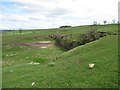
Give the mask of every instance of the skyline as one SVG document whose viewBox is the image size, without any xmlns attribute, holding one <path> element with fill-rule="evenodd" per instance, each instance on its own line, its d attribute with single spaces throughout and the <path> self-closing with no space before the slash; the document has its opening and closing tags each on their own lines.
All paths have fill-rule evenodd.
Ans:
<svg viewBox="0 0 120 90">
<path fill-rule="evenodd" d="M 104 19 L 105 20 L 108 22 L 112 22 L 113 19 L 117 21 L 118 21 L 118 1 L 120 0 L 83 0 L 85 1 L 81 0 L 24 0 L 26 1 L 18 0 L 4 0 L 0 2 L 0 29 L 20 29 L 18 28 L 27 29 L 39 29 L 54 28 L 58 28 L 59 26 L 66 25 L 77 26 L 82 25 L 86 25 L 93 24 L 93 21 L 97 21 L 98 23 L 103 24 Z"/>
</svg>

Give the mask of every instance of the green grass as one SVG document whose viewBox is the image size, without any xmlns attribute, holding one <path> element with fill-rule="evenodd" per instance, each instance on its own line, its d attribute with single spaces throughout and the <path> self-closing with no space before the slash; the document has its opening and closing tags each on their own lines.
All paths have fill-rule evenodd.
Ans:
<svg viewBox="0 0 120 90">
<path fill-rule="evenodd" d="M 43 49 L 38 47 L 26 46 L 15 46 L 12 44 L 26 42 L 43 41 L 50 40 L 52 39 L 46 38 L 49 34 L 56 34 L 57 31 L 62 34 L 73 34 L 75 38 L 76 36 L 85 32 L 88 30 L 92 29 L 96 29 L 101 31 L 112 32 L 117 32 L 117 25 L 104 25 L 106 26 L 100 25 L 102 26 L 89 27 L 91 26 L 82 26 L 72 27 L 71 29 L 64 31 L 59 29 L 45 30 L 36 30 L 35 33 L 30 33 L 19 35 L 21 34 L 15 35 L 9 35 L 9 33 L 13 33 L 13 31 L 11 32 L 4 32 L 3 37 L 3 42 L 2 55 L 3 61 L 2 59 L 3 65 L 2 69 L 3 79 L 2 84 L 4 89 L 5 88 L 16 88 L 14 87 L 23 88 L 77 88 L 75 87 L 82 88 L 114 88 L 118 87 L 118 40 L 117 42 L 118 36 L 116 35 L 111 35 L 104 37 L 100 39 L 75 48 L 71 50 L 67 51 L 65 51 L 59 48 L 60 47 L 52 46 L 51 48 L 47 48 Z M 94 62 L 95 66 L 93 69 L 89 69 L 87 65 Z M 29 64 L 31 62 L 38 62 L 41 63 L 37 65 Z M 29 31 L 22 31 L 25 32 L 33 32 L 33 30 Z M 34 82 L 36 83 L 32 86 L 30 85 Z M 18 31 L 14 31 L 15 34 Z M 43 37 L 41 38 L 37 38 L 35 37 Z"/>
<path fill-rule="evenodd" d="M 2 63 L 1 65 L 2 59 L 2 33 L 0 31 L 0 89 L 2 89 Z"/>
<path fill-rule="evenodd" d="M 112 24 L 114 25 L 110 24 L 112 25 L 101 25 L 93 27 L 92 27 L 89 25 L 85 26 L 81 26 L 73 27 L 69 29 L 62 29 L 60 28 L 56 29 L 52 29 L 38 30 L 40 29 L 36 30 L 23 30 L 22 33 L 27 33 L 25 34 L 19 34 L 19 31 L 15 31 L 3 32 L 3 41 L 2 43 L 4 44 L 8 44 L 22 42 L 29 42 L 39 40 L 37 41 L 41 40 L 42 41 L 47 40 L 51 40 L 48 36 L 48 35 L 52 35 L 57 34 L 58 31 L 60 35 L 61 34 L 65 35 L 69 34 L 73 34 L 75 37 L 80 35 L 81 34 L 86 32 L 86 31 L 95 29 L 96 30 L 110 32 L 116 32 L 118 31 L 118 27 L 117 23 L 116 25 Z"/>
</svg>

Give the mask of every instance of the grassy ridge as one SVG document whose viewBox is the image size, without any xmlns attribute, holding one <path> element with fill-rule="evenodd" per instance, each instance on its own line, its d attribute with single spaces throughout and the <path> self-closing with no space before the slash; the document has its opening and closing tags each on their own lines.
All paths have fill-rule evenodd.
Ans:
<svg viewBox="0 0 120 90">
<path fill-rule="evenodd" d="M 118 61 L 117 63 L 118 57 L 118 42 L 117 40 L 118 36 L 116 35 L 110 35 L 95 41 L 75 48 L 71 50 L 66 52 L 55 46 L 54 46 L 50 48 L 43 49 L 36 47 L 16 46 L 11 46 L 11 43 L 15 41 L 15 38 L 20 37 L 24 37 L 24 40 L 20 38 L 19 42 L 23 42 L 29 38 L 29 42 L 33 42 L 35 41 L 42 40 L 42 39 L 36 39 L 32 40 L 31 37 L 33 37 L 37 35 L 45 35 L 54 34 L 58 31 L 64 34 L 69 34 L 71 33 L 75 35 L 82 33 L 83 33 L 91 28 L 95 28 L 97 27 L 97 30 L 100 30 L 110 32 L 117 32 L 117 25 L 107 25 L 103 26 L 100 26 L 93 27 L 87 26 L 75 27 L 70 29 L 66 31 L 59 31 L 59 29 L 57 29 L 57 31 L 53 30 L 47 31 L 49 30 L 43 31 L 37 31 L 37 33 L 31 33 L 20 35 L 7 35 L 3 35 L 3 44 L 7 44 L 3 46 L 3 71 L 2 69 L 3 77 L 3 87 L 9 87 L 7 88 L 13 87 L 17 87 L 22 88 L 20 87 L 37 88 L 44 87 L 48 88 L 69 87 L 67 88 L 78 87 L 84 88 L 93 87 L 97 88 L 99 87 L 110 88 L 117 87 L 118 82 Z M 94 69 L 89 69 L 88 66 L 89 63 L 94 63 L 95 65 Z M 33 61 L 34 62 L 38 62 L 41 64 L 37 65 L 34 65 L 28 64 Z M 53 66 L 48 65 L 51 63 L 55 63 L 54 64 Z M 33 86 L 31 85 L 34 81 L 35 83 Z M 14 54 L 16 55 L 11 56 L 9 55 Z M 47 40 L 44 37 L 43 40 Z M 8 37 L 10 36 L 11 38 Z"/>
<path fill-rule="evenodd" d="M 26 30 L 28 31 L 23 30 L 22 33 L 27 33 L 25 34 L 19 34 L 19 31 L 13 31 L 7 32 L 3 32 L 3 36 L 2 36 L 3 38 L 3 42 L 1 43 L 5 44 L 8 44 L 22 42 L 29 42 L 39 40 L 37 41 L 42 40 L 52 40 L 47 36 L 50 35 L 57 34 L 58 31 L 60 35 L 61 34 L 65 35 L 69 34 L 73 34 L 74 36 L 78 36 L 78 35 L 86 32 L 86 31 L 95 29 L 96 30 L 110 32 L 117 32 L 118 30 L 118 25 L 114 25 L 114 24 L 112 25 L 99 25 L 94 27 L 88 26 L 90 25 L 86 26 L 79 26 L 66 29 L 60 29 L 62 28 L 54 29 L 39 30 L 33 31 L 35 30 Z"/>
</svg>

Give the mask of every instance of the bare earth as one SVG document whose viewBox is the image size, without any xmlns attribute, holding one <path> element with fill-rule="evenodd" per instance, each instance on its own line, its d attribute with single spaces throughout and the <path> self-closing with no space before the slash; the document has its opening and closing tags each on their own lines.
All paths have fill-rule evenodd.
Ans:
<svg viewBox="0 0 120 90">
<path fill-rule="evenodd" d="M 50 41 L 37 41 L 39 42 L 26 43 L 21 43 L 17 45 L 26 46 L 34 46 L 43 48 L 47 48 L 53 46 L 53 43 Z"/>
</svg>

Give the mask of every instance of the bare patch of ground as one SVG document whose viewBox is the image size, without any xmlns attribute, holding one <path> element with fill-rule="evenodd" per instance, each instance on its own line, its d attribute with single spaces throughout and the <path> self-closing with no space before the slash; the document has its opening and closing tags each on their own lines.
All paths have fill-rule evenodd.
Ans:
<svg viewBox="0 0 120 90">
<path fill-rule="evenodd" d="M 42 48 L 46 48 L 51 47 L 54 45 L 51 41 L 39 41 L 37 42 L 25 43 L 20 43 L 17 45 L 24 46 L 34 46 Z"/>
</svg>

